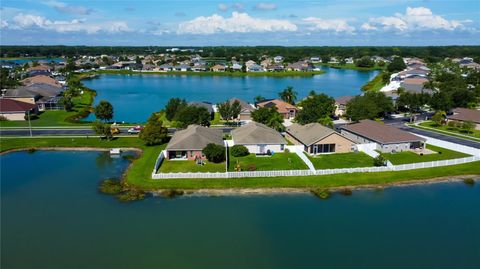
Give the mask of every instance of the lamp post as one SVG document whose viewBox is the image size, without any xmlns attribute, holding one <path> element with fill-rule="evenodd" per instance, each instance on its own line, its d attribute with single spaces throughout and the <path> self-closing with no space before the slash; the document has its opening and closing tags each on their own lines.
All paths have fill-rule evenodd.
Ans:
<svg viewBox="0 0 480 269">
<path fill-rule="evenodd" d="M 30 117 L 30 110 L 28 110 L 27 113 L 28 120 L 29 126 L 30 137 L 34 136 L 32 135 L 32 131 Z"/>
</svg>

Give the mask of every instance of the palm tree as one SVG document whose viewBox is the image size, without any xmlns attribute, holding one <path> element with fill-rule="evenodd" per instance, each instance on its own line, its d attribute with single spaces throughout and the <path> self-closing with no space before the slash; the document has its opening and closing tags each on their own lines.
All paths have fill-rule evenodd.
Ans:
<svg viewBox="0 0 480 269">
<path fill-rule="evenodd" d="M 257 95 L 254 99 L 255 103 L 258 103 L 263 101 L 266 99 L 262 96 L 261 95 Z"/>
<path fill-rule="evenodd" d="M 279 97 L 284 101 L 290 104 L 294 105 L 295 101 L 297 98 L 297 93 L 292 86 L 288 86 L 288 87 L 283 90 L 283 91 L 279 93 Z"/>
</svg>

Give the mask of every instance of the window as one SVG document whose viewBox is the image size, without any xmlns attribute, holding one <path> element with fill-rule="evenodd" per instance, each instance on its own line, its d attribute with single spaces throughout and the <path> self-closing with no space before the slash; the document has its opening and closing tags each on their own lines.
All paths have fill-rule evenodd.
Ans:
<svg viewBox="0 0 480 269">
<path fill-rule="evenodd" d="M 280 150 L 283 151 L 285 147 L 285 145 L 283 144 L 280 145 Z"/>
<path fill-rule="evenodd" d="M 326 153 L 335 152 L 335 144 L 320 144 L 318 145 L 314 145 L 314 146 L 313 150 L 315 154 L 320 153 Z"/>
</svg>

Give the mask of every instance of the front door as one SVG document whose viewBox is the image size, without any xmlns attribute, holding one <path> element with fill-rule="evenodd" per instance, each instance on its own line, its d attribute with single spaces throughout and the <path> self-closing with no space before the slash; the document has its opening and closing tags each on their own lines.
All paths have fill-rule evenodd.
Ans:
<svg viewBox="0 0 480 269">
<path fill-rule="evenodd" d="M 266 145 L 259 145 L 259 153 L 261 154 L 265 154 L 265 151 Z"/>
</svg>

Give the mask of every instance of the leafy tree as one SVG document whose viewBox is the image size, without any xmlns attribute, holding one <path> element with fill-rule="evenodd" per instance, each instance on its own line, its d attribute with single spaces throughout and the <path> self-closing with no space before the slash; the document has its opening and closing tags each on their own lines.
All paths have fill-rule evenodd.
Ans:
<svg viewBox="0 0 480 269">
<path fill-rule="evenodd" d="M 165 115 L 167 119 L 167 120 L 172 121 L 177 113 L 178 111 L 187 106 L 187 101 L 186 103 L 185 99 L 175 98 L 170 98 L 165 107 Z"/>
<path fill-rule="evenodd" d="M 378 156 L 374 158 L 373 162 L 374 166 L 386 166 L 388 160 L 381 154 L 378 155 Z"/>
<path fill-rule="evenodd" d="M 389 72 L 383 72 L 382 75 L 382 81 L 384 84 L 388 84 L 390 81 L 391 73 Z"/>
<path fill-rule="evenodd" d="M 70 95 L 65 95 L 60 98 L 59 103 L 63 106 L 66 111 L 72 111 L 74 106 L 74 104 Z"/>
<path fill-rule="evenodd" d="M 371 60 L 372 59 L 368 56 L 363 56 L 363 57 L 355 61 L 355 65 L 358 67 L 362 67 L 366 68 L 373 67 L 375 64 L 375 62 Z"/>
<path fill-rule="evenodd" d="M 226 120 L 228 122 L 229 120 L 238 118 L 239 115 L 241 111 L 241 107 L 240 103 L 237 99 L 232 103 L 228 100 L 223 103 L 217 104 L 218 110 L 222 119 Z"/>
<path fill-rule="evenodd" d="M 166 142 L 168 137 L 168 129 L 164 127 L 162 121 L 160 117 L 157 113 L 152 113 L 146 124 L 144 129 L 142 129 L 138 137 L 143 140 L 147 146 L 162 144 Z"/>
<path fill-rule="evenodd" d="M 302 101 L 302 109 L 297 114 L 295 120 L 302 125 L 310 123 L 318 122 L 322 119 L 329 117 L 334 113 L 335 107 L 335 100 L 331 97 L 323 93 L 319 94 L 318 95 L 314 93 L 313 95 L 309 95 L 309 97 Z"/>
<path fill-rule="evenodd" d="M 0 87 L 0 89 L 11 88 L 16 87 L 14 86 L 20 85 L 20 83 L 16 77 L 15 78 L 14 73 L 10 74 L 9 70 L 5 68 L 1 68 Z"/>
<path fill-rule="evenodd" d="M 265 97 L 261 96 L 262 95 L 257 95 L 254 99 L 255 102 L 257 103 L 261 102 L 265 100 Z"/>
<path fill-rule="evenodd" d="M 279 93 L 279 97 L 284 101 L 290 104 L 294 105 L 297 97 L 297 93 L 292 86 L 288 86 L 288 87 L 283 90 L 283 91 Z"/>
<path fill-rule="evenodd" d="M 93 126 L 92 127 L 95 133 L 108 139 L 109 140 L 113 138 L 113 137 L 110 124 L 103 123 L 97 120 L 93 122 Z"/>
<path fill-rule="evenodd" d="M 102 121 L 107 122 L 113 118 L 113 112 L 114 114 L 113 106 L 107 101 L 104 100 L 100 101 L 98 105 L 94 108 L 94 112 L 97 119 L 104 120 Z"/>
<path fill-rule="evenodd" d="M 207 157 L 208 161 L 215 163 L 220 163 L 224 161 L 225 161 L 226 156 L 225 147 L 217 144 L 210 143 L 202 150 L 203 154 Z"/>
<path fill-rule="evenodd" d="M 445 122 L 446 114 L 444 111 L 438 111 L 432 116 L 431 120 L 438 126 L 442 125 Z"/>
<path fill-rule="evenodd" d="M 334 127 L 334 123 L 331 117 L 329 116 L 325 116 L 327 117 L 321 118 L 318 122 L 322 125 L 327 126 L 333 129 Z"/>
<path fill-rule="evenodd" d="M 380 92 L 367 92 L 362 96 L 357 96 L 348 102 L 347 105 L 346 115 L 354 121 L 358 121 L 364 119 L 369 119 L 380 118 L 393 111 L 393 103 L 391 98 L 387 97 L 384 93 Z"/>
<path fill-rule="evenodd" d="M 178 127 L 183 128 L 187 127 L 187 126 L 192 124 L 196 124 L 204 126 L 210 126 L 210 114 L 206 108 L 192 105 L 187 105 L 178 111 L 175 116 L 174 120 L 177 121 Z"/>
<path fill-rule="evenodd" d="M 283 118 L 277 110 L 277 107 L 273 106 L 269 108 L 265 107 L 262 107 L 255 110 L 251 113 L 252 120 L 266 125 L 278 131 L 282 131 L 284 129 L 283 122 Z"/>
<path fill-rule="evenodd" d="M 398 72 L 404 70 L 406 67 L 406 65 L 401 57 L 394 57 L 391 63 L 387 66 L 387 70 L 392 73 Z"/>
<path fill-rule="evenodd" d="M 236 157 L 240 157 L 249 155 L 249 151 L 245 146 L 241 145 L 235 145 L 231 147 L 231 152 L 232 156 Z"/>
<path fill-rule="evenodd" d="M 440 91 L 433 94 L 431 99 L 430 102 L 430 106 L 434 109 L 436 110 L 447 111 L 451 110 L 453 108 L 453 104 L 451 99 L 449 95 L 445 92 L 444 91 Z"/>
</svg>

